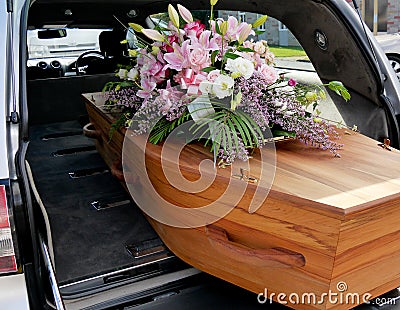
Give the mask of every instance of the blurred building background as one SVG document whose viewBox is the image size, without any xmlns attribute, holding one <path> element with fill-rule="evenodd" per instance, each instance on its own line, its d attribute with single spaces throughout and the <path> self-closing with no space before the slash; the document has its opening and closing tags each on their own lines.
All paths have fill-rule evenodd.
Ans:
<svg viewBox="0 0 400 310">
<path fill-rule="evenodd" d="M 355 0 L 359 6 L 363 20 L 365 21 L 367 25 L 374 34 L 393 33 L 400 32 L 400 0 Z M 287 29 L 285 25 L 273 18 L 269 17 L 264 25 L 263 24 L 258 30 L 265 30 L 264 34 L 258 35 L 258 39 L 266 39 L 270 45 L 289 46 L 299 46 L 298 42 L 291 32 Z M 230 15 L 235 16 L 239 20 L 252 23 L 260 16 L 258 14 L 246 12 L 228 11 L 218 11 L 218 16 L 225 19 Z M 345 0 L 352 6 L 353 6 L 353 0 Z"/>
</svg>

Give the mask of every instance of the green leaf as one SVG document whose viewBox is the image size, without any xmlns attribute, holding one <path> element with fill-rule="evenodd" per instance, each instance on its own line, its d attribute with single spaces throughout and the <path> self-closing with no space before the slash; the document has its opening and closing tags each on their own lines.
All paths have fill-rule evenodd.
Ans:
<svg viewBox="0 0 400 310">
<path fill-rule="evenodd" d="M 211 150 L 215 150 L 217 153 L 219 149 L 220 149 L 222 137 L 222 131 L 219 131 L 216 137 L 214 138 L 213 143 L 211 149 Z"/>
<path fill-rule="evenodd" d="M 226 127 L 223 123 L 219 130 L 221 133 L 221 143 L 222 147 L 225 151 L 229 151 L 229 149 L 227 149 L 227 136 L 228 136 L 225 129 Z"/>
<path fill-rule="evenodd" d="M 284 136 L 285 137 L 296 137 L 296 136 L 295 132 L 290 132 L 282 130 L 273 130 L 272 133 L 274 137 Z"/>
<path fill-rule="evenodd" d="M 221 118 L 225 116 L 225 113 L 221 111 L 219 112 L 218 112 L 211 114 L 197 123 L 195 123 L 189 128 L 190 132 L 193 128 L 197 127 L 193 132 L 193 134 L 196 134 L 199 130 L 205 126 L 210 124 L 211 122 L 216 121 Z M 195 111 L 202 110 L 200 109 L 199 109 Z"/>
<path fill-rule="evenodd" d="M 150 133 L 149 140 L 150 143 L 157 144 L 164 140 L 171 132 L 181 124 L 189 119 L 190 115 L 188 111 L 186 109 L 185 112 L 177 119 L 171 122 L 163 118 L 159 120 Z"/>
<path fill-rule="evenodd" d="M 208 73 L 216 69 L 216 68 L 211 66 L 209 67 L 204 68 L 200 71 Z"/>
<path fill-rule="evenodd" d="M 211 60 L 213 66 L 215 63 L 216 56 L 218 55 L 219 51 L 220 50 L 216 50 L 212 52 L 211 55 Z"/>
<path fill-rule="evenodd" d="M 124 81 L 119 84 L 121 88 L 122 87 L 130 87 L 135 85 L 132 81 L 126 80 Z"/>
<path fill-rule="evenodd" d="M 216 32 L 220 35 L 222 35 L 219 25 L 216 21 L 215 24 L 215 28 Z"/>
<path fill-rule="evenodd" d="M 232 143 L 232 135 L 236 135 L 236 131 L 235 130 L 231 130 L 228 125 L 225 125 L 225 127 L 223 127 L 229 129 L 229 132 L 226 132 L 227 144 L 228 152 L 231 153 L 232 151 L 233 146 Z"/>
<path fill-rule="evenodd" d="M 259 139 L 258 141 L 259 136 L 261 138 L 263 137 L 262 132 L 258 125 L 253 121 L 253 119 L 243 112 L 241 111 L 237 111 L 238 115 L 240 115 L 244 123 L 246 123 L 247 126 L 251 133 L 253 139 L 254 145 L 256 148 L 259 144 Z"/>
<path fill-rule="evenodd" d="M 115 85 L 116 85 L 120 82 L 107 82 L 104 86 L 102 90 L 102 92 L 110 91 L 110 90 L 114 89 Z"/>
<path fill-rule="evenodd" d="M 249 48 L 242 47 L 238 47 L 238 51 L 245 52 L 255 52 L 253 49 Z"/>
<path fill-rule="evenodd" d="M 332 81 L 328 83 L 328 85 L 329 89 L 333 90 L 336 94 L 340 96 L 346 101 L 350 100 L 351 98 L 351 96 L 346 87 L 339 81 Z"/>
<path fill-rule="evenodd" d="M 244 144 L 245 145 L 249 144 L 244 131 L 239 121 L 236 117 L 236 115 L 233 115 L 231 118 L 234 123 L 235 123 L 236 127 L 236 128 L 239 132 L 242 140 Z"/>
<path fill-rule="evenodd" d="M 265 33 L 265 30 L 255 30 L 255 34 L 257 35 L 261 35 Z"/>
<path fill-rule="evenodd" d="M 228 118 L 227 121 L 227 125 L 228 125 L 230 129 L 233 134 L 233 138 L 235 145 L 235 149 L 238 149 L 239 147 L 239 139 L 237 133 L 236 128 L 231 119 L 232 118 Z"/>
<path fill-rule="evenodd" d="M 114 133 L 125 126 L 126 126 L 126 122 L 131 118 L 131 114 L 128 112 L 124 113 L 122 113 L 118 119 L 111 125 L 109 133 L 109 138 L 108 142 L 110 142 L 112 139 Z"/>
<path fill-rule="evenodd" d="M 235 118 L 232 119 L 236 120 L 239 125 L 239 128 L 242 128 L 242 130 L 244 133 L 244 135 L 242 137 L 245 147 L 252 147 L 252 136 L 248 128 L 246 123 L 242 120 L 242 118 L 235 115 Z M 238 129 L 239 131 L 241 130 L 239 129 Z"/>
<path fill-rule="evenodd" d="M 224 59 L 230 58 L 231 59 L 236 59 L 240 57 L 239 55 L 232 53 L 227 52 L 226 54 L 225 52 Z"/>
</svg>

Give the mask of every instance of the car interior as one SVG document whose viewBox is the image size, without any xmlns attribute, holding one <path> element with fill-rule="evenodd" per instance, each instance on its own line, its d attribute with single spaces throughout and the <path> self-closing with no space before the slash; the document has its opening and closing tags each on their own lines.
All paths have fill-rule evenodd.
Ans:
<svg viewBox="0 0 400 310">
<path fill-rule="evenodd" d="M 57 30 L 49 39 L 38 39 L 47 51 L 30 56 L 29 39 L 24 57 L 21 61 L 25 69 L 22 74 L 26 113 L 29 144 L 25 160 L 34 217 L 38 233 L 49 248 L 51 260 L 62 297 L 68 309 L 100 309 L 117 305 L 134 306 L 171 306 L 192 304 L 194 297 L 197 308 L 220 305 L 249 308 L 258 306 L 256 295 L 202 273 L 183 262 L 165 246 L 119 181 L 111 175 L 109 168 L 96 150 L 94 141 L 82 134 L 82 127 L 89 123 L 82 94 L 101 91 L 107 82 L 117 80 L 118 65 L 132 61 L 123 42 L 127 37 L 128 22 L 146 25 L 146 18 L 153 14 L 167 11 L 168 1 L 128 0 L 35 0 L 26 9 L 26 29 L 21 30 L 28 39 L 30 31 L 37 36 L 38 31 Z M 339 20 L 335 9 L 323 2 L 287 0 L 283 2 L 268 0 L 247 2 L 219 0 L 217 10 L 234 10 L 264 14 L 277 19 L 287 26 L 303 47 L 315 72 L 302 74 L 298 69 L 280 68 L 286 74 L 305 79 L 310 74 L 324 82 L 332 80 L 342 81 L 349 90 L 353 99 L 348 103 L 330 93 L 338 118 L 349 127 L 356 125 L 361 132 L 380 141 L 390 135 L 390 123 L 380 97 L 381 82 L 376 71 L 376 64 L 368 62 L 360 46 L 364 44 Z M 58 45 L 45 40 L 65 40 L 76 30 L 93 31 L 85 47 L 85 39 Z M 182 1 L 191 10 L 208 8 L 208 1 Z M 42 259 L 40 263 L 42 270 L 46 262 Z"/>
</svg>

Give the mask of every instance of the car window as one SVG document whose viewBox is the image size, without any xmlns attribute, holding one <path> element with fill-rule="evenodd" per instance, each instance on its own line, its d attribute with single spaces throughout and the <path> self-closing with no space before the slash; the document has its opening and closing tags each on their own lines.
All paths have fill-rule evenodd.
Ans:
<svg viewBox="0 0 400 310">
<path fill-rule="evenodd" d="M 98 41 L 99 34 L 105 29 L 67 29 L 65 37 L 57 38 L 40 39 L 38 33 L 41 30 L 35 29 L 37 30 L 28 30 L 27 37 L 27 42 L 29 59 L 63 57 L 77 57 L 85 51 L 99 50 L 99 39 Z"/>
</svg>

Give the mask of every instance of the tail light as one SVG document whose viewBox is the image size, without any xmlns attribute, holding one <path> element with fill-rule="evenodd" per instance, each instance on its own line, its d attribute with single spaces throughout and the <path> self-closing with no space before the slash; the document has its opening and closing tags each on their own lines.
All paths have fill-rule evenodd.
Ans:
<svg viewBox="0 0 400 310">
<path fill-rule="evenodd" d="M 10 222 L 8 208 L 7 203 L 6 190 L 4 185 L 0 185 L 0 273 L 4 273 L 13 272 L 17 271 L 17 267 L 15 255 Z"/>
</svg>

